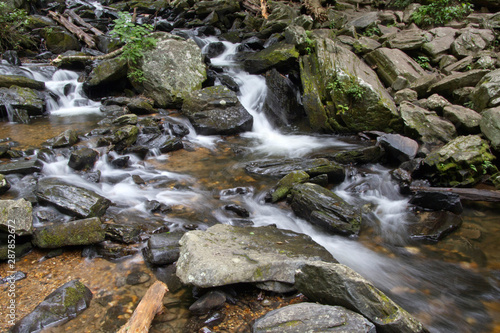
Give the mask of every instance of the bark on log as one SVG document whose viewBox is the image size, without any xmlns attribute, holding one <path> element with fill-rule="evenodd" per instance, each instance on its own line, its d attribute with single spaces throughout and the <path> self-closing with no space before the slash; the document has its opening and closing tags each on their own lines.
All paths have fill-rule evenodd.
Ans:
<svg viewBox="0 0 500 333">
<path fill-rule="evenodd" d="M 164 294 L 168 291 L 168 287 L 161 281 L 156 281 L 147 291 L 127 323 L 123 326 L 120 329 L 117 333 L 148 333 L 152 321 L 157 313 L 161 311 L 163 307 L 163 300 Z"/>
<path fill-rule="evenodd" d="M 259 1 L 245 0 L 242 3 L 243 7 L 247 10 L 254 14 L 262 13 L 261 12 L 261 8 L 258 3 L 259 3 Z"/>
<path fill-rule="evenodd" d="M 123 52 L 123 47 L 109 53 L 99 56 L 87 56 L 81 55 L 67 56 L 59 55 L 53 60 L 51 62 L 52 65 L 59 66 L 62 64 L 69 64 L 75 62 L 88 62 L 96 60 L 104 60 L 113 58 L 119 55 Z"/>
<path fill-rule="evenodd" d="M 421 191 L 434 192 L 448 192 L 455 193 L 459 195 L 460 199 L 465 200 L 477 201 L 500 202 L 500 191 L 494 190 L 488 190 L 468 188 L 452 188 L 430 187 L 425 187 L 411 186 L 410 189 L 413 192 Z"/>
<path fill-rule="evenodd" d="M 81 40 L 83 40 L 87 46 L 91 48 L 95 48 L 96 46 L 94 41 L 92 37 L 86 33 L 80 28 L 71 22 L 61 14 L 51 11 L 50 10 L 48 16 L 54 19 L 54 20 L 62 25 Z"/>
<path fill-rule="evenodd" d="M 72 10 L 65 10 L 64 14 L 67 15 L 77 22 L 80 25 L 84 27 L 93 33 L 97 36 L 104 35 L 104 33 L 90 24 L 86 22 L 78 15 Z"/>
</svg>

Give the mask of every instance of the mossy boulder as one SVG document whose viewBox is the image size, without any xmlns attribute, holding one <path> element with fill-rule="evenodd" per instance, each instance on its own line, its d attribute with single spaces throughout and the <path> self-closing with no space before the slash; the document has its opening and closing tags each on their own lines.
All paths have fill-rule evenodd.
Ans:
<svg viewBox="0 0 500 333">
<path fill-rule="evenodd" d="M 288 70 L 295 65 L 300 54 L 293 44 L 288 44 L 284 42 L 279 42 L 261 51 L 247 55 L 243 61 L 243 65 L 245 70 L 250 73 L 255 74 L 263 73 L 273 68 L 280 70 Z"/>
<path fill-rule="evenodd" d="M 45 83 L 43 82 L 28 78 L 18 75 L 0 75 L 0 87 L 10 88 L 12 86 L 16 86 L 33 89 L 37 90 L 41 90 L 45 89 Z"/>
<path fill-rule="evenodd" d="M 434 151 L 424 159 L 424 164 L 430 171 L 430 177 L 434 180 L 434 184 L 444 186 L 463 186 L 472 185 L 479 181 L 483 175 L 489 172 L 493 173 L 497 170 L 491 163 L 496 157 L 490 153 L 490 145 L 478 135 L 470 135 L 468 136 L 460 136 L 449 142 L 439 149 Z"/>
<path fill-rule="evenodd" d="M 60 148 L 73 146 L 75 144 L 80 140 L 76 131 L 71 129 L 68 129 L 62 133 L 57 136 L 46 141 L 45 144 L 54 148 Z"/>
<path fill-rule="evenodd" d="M 489 108 L 495 107 L 500 105 L 500 69 L 498 69 L 486 74 L 479 82 L 472 93 L 471 99 L 473 103 L 475 109 L 480 112 L 484 109 Z"/>
<path fill-rule="evenodd" d="M 346 202 L 341 198 L 331 191 L 319 185 L 311 183 L 302 183 L 294 186 L 291 191 L 291 206 L 296 215 L 302 218 L 332 234 L 338 234 L 350 236 L 358 234 L 361 226 L 362 215 L 360 211 Z"/>
<path fill-rule="evenodd" d="M 299 170 L 297 171 L 293 171 L 281 179 L 277 184 L 271 194 L 271 202 L 276 202 L 286 197 L 294 186 L 294 185 L 308 181 L 311 177 L 305 171 Z"/>
<path fill-rule="evenodd" d="M 497 150 L 500 150 L 500 107 L 496 107 L 483 111 L 481 115 L 483 116 L 480 122 L 481 131 L 491 143 L 492 147 Z"/>
<path fill-rule="evenodd" d="M 15 86 L 11 86 L 10 88 L 0 88 L 0 114 L 8 114 L 7 110 L 24 111 L 29 116 L 34 116 L 43 115 L 46 109 L 46 104 L 43 95 L 39 92 L 31 88 Z"/>
<path fill-rule="evenodd" d="M 89 307 L 93 294 L 87 287 L 78 280 L 73 280 L 60 287 L 50 294 L 29 314 L 16 323 L 16 325 L 8 332 L 17 333 L 38 332 L 47 327 L 60 325 L 74 318 Z"/>
<path fill-rule="evenodd" d="M 57 248 L 65 246 L 82 245 L 88 245 L 102 242 L 105 238 L 105 231 L 98 217 L 62 223 L 55 223 L 36 228 L 34 233 L 33 242 L 38 248 Z"/>
<path fill-rule="evenodd" d="M 126 148 L 132 145 L 136 142 L 139 132 L 137 126 L 131 125 L 126 125 L 114 130 L 113 135 L 113 142 L 117 151 L 121 151 Z"/>
<path fill-rule="evenodd" d="M 128 65 L 126 60 L 119 57 L 116 58 L 105 60 L 95 67 L 89 75 L 83 86 L 85 91 L 92 97 L 100 97 L 111 91 L 116 91 L 120 88 L 125 88 L 124 82 L 126 81 Z"/>
<path fill-rule="evenodd" d="M 57 54 L 72 50 L 80 50 L 81 46 L 76 37 L 63 28 L 57 27 L 52 26 L 44 29 L 42 34 L 45 38 L 47 49 L 53 53 Z"/>
</svg>

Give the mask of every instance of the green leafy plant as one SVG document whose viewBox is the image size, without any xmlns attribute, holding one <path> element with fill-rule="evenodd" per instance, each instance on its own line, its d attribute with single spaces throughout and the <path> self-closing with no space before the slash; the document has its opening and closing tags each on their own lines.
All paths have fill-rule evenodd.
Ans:
<svg viewBox="0 0 500 333">
<path fill-rule="evenodd" d="M 418 56 L 413 59 L 422 67 L 422 68 L 428 70 L 432 69 L 429 58 L 425 56 Z"/>
<path fill-rule="evenodd" d="M 337 77 L 336 77 L 326 85 L 326 90 L 332 91 L 336 94 L 340 94 L 344 95 L 347 99 L 348 104 L 336 103 L 337 114 L 344 114 L 347 112 L 354 102 L 360 101 L 363 97 L 364 92 L 364 88 L 360 85 L 356 77 L 351 77 L 347 80 L 341 80 Z"/>
<path fill-rule="evenodd" d="M 371 26 L 367 28 L 366 28 L 364 32 L 362 34 L 367 37 L 376 36 L 374 35 L 379 36 L 381 33 L 380 29 L 376 26 Z"/>
<path fill-rule="evenodd" d="M 28 16 L 25 10 L 12 8 L 4 2 L 0 2 L 0 51 L 3 52 L 7 50 L 18 50 L 23 46 L 31 47 L 35 45 L 34 41 L 30 37 L 28 33 Z"/>
<path fill-rule="evenodd" d="M 128 77 L 132 80 L 139 83 L 143 82 L 145 80 L 143 71 L 138 68 L 139 63 L 143 56 L 145 51 L 153 48 L 156 44 L 156 39 L 151 36 L 153 30 L 153 26 L 148 24 L 138 25 L 132 22 L 132 16 L 128 13 L 120 12 L 118 19 L 114 20 L 115 25 L 110 35 L 117 37 L 122 43 L 125 43 L 121 57 L 127 61 L 130 71 L 129 69 Z"/>
<path fill-rule="evenodd" d="M 337 115 L 341 114 L 345 114 L 349 109 L 349 106 L 342 104 L 338 104 L 336 105 L 337 111 Z"/>
<path fill-rule="evenodd" d="M 469 2 L 462 0 L 437 0 L 429 2 L 429 4 L 420 6 L 416 11 L 412 13 L 411 18 L 413 22 L 420 26 L 436 26 L 443 25 L 455 19 L 461 19 L 471 12 L 473 7 Z"/>
<path fill-rule="evenodd" d="M 305 51 L 307 54 L 311 54 L 315 48 L 315 44 L 314 40 L 312 40 L 308 35 L 305 40 L 306 45 L 305 47 Z"/>
</svg>

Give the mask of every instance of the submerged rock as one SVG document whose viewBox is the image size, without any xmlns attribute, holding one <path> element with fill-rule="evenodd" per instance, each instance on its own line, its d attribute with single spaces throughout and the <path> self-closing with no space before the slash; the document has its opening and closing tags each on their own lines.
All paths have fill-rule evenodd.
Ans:
<svg viewBox="0 0 500 333">
<path fill-rule="evenodd" d="M 291 206 L 296 215 L 325 230 L 333 234 L 352 235 L 357 235 L 360 231 L 362 216 L 360 211 L 356 209 L 331 191 L 316 184 L 308 183 L 295 185 L 291 191 Z"/>
<path fill-rule="evenodd" d="M 184 284 L 190 284 L 202 288 L 213 287 L 236 283 L 275 281 L 290 284 L 294 283 L 295 270 L 306 262 L 317 259 L 335 262 L 331 254 L 315 242 L 308 236 L 270 226 L 254 228 L 250 227 L 237 227 L 228 225 L 218 224 L 204 231 L 197 230 L 186 233 L 180 241 L 181 248 L 180 255 L 177 265 L 177 275 Z"/>
<path fill-rule="evenodd" d="M 296 288 L 309 299 L 324 304 L 339 305 L 363 315 L 376 326 L 377 332 L 384 333 L 421 333 L 428 332 L 426 328 L 406 311 L 395 303 L 366 279 L 348 267 L 340 264 L 321 262 L 308 263 L 301 267 L 296 276 Z"/>
<path fill-rule="evenodd" d="M 458 229 L 462 224 L 462 218 L 459 216 L 453 213 L 443 211 L 439 212 L 420 212 L 415 215 L 416 221 L 408 225 L 411 239 L 436 242 Z"/>
<path fill-rule="evenodd" d="M 17 200 L 0 200 L 0 229 L 11 234 L 14 233 L 18 236 L 31 235 L 33 231 L 33 217 L 32 204 L 24 199 L 19 199 Z"/>
<path fill-rule="evenodd" d="M 253 333 L 280 333 L 284 332 L 291 333 L 318 332 L 333 332 L 344 333 L 348 332 L 365 333 L 376 333 L 375 326 L 363 316 L 340 306 L 334 306 L 303 302 L 298 304 L 289 305 L 272 311 L 257 319 L 253 327 Z"/>
<path fill-rule="evenodd" d="M 168 232 L 166 233 L 156 234 L 152 235 L 148 241 L 147 246 L 143 249 L 143 253 L 145 260 L 152 264 L 157 265 L 165 265 L 174 263 L 179 258 L 180 248 L 179 241 L 185 233 L 183 232 L 174 232 L 172 233 Z"/>
<path fill-rule="evenodd" d="M 103 215 L 109 206 L 111 202 L 107 199 L 87 189 L 76 186 L 66 183 L 62 180 L 54 177 L 49 177 L 39 180 L 35 194 L 40 201 L 47 202 L 55 206 L 63 212 L 68 213 L 83 218 L 94 217 L 98 217 Z"/>
<path fill-rule="evenodd" d="M 34 235 L 33 241 L 36 246 L 40 248 L 57 248 L 65 246 L 82 245 L 88 245 L 102 242 L 105 238 L 105 231 L 98 216 L 91 218 L 62 223 L 56 223 L 36 228 Z"/>
<path fill-rule="evenodd" d="M 420 191 L 417 191 L 412 197 L 408 203 L 427 209 L 439 211 L 439 210 L 452 212 L 456 214 L 460 214 L 464 211 L 458 194 L 449 192 Z"/>
<path fill-rule="evenodd" d="M 13 333 L 23 333 L 38 332 L 45 328 L 60 325 L 74 318 L 83 311 L 89 307 L 93 294 L 88 288 L 78 280 L 74 280 L 65 284 L 57 289 L 49 295 L 29 314 L 16 323 L 16 325 L 9 331 Z"/>
</svg>

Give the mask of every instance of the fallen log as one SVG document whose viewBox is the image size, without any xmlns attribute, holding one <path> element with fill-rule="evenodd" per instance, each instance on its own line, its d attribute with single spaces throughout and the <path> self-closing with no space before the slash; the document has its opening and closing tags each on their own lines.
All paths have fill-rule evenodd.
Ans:
<svg viewBox="0 0 500 333">
<path fill-rule="evenodd" d="M 126 324 L 122 326 L 117 333 L 146 333 L 148 332 L 152 321 L 157 313 L 161 312 L 163 305 L 163 300 L 164 294 L 168 291 L 168 287 L 162 281 L 156 281 L 147 291 L 130 318 Z"/>
<path fill-rule="evenodd" d="M 500 202 L 500 191 L 496 190 L 491 190 L 468 188 L 451 188 L 433 187 L 429 187 L 411 186 L 410 189 L 413 192 L 421 191 L 432 192 L 445 192 L 454 193 L 458 194 L 461 200 L 481 201 L 496 202 Z"/>
<path fill-rule="evenodd" d="M 60 14 L 52 11 L 49 11 L 48 15 L 57 22 L 64 26 L 64 27 L 81 40 L 83 40 L 87 46 L 91 48 L 95 48 L 97 46 L 96 45 L 92 37 L 86 33 L 80 28 L 68 20 L 67 18 Z"/>
<path fill-rule="evenodd" d="M 78 15 L 72 10 L 65 10 L 64 14 L 70 17 L 80 25 L 84 27 L 93 33 L 97 36 L 104 35 L 104 33 L 90 24 L 86 22 Z"/>
<path fill-rule="evenodd" d="M 109 53 L 98 56 L 75 55 L 69 56 L 58 55 L 55 59 L 51 61 L 51 65 L 58 66 L 65 64 L 70 64 L 76 62 L 89 62 L 97 60 L 104 60 L 113 58 L 119 55 L 123 52 L 123 47 Z"/>
</svg>

